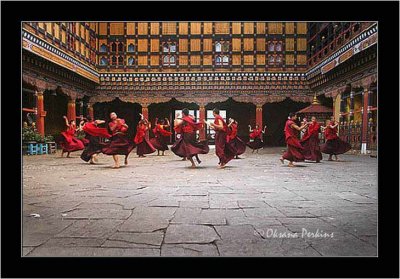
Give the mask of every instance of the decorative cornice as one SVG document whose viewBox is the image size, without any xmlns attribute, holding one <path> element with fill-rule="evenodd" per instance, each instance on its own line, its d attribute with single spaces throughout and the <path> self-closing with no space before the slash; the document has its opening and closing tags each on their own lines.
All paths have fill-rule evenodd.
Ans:
<svg viewBox="0 0 400 279">
<path fill-rule="evenodd" d="M 40 56 L 45 58 L 50 61 L 66 68 L 72 71 L 77 72 L 82 75 L 89 79 L 98 83 L 99 81 L 98 79 L 99 75 L 97 71 L 89 67 L 68 54 L 62 51 L 40 38 L 22 29 L 23 44 L 23 48 Z"/>
<path fill-rule="evenodd" d="M 313 67 L 306 72 L 307 77 L 321 73 L 321 68 L 331 62 L 334 63 L 333 61 L 337 61 L 337 64 L 332 67 L 334 67 L 343 62 L 345 61 L 341 61 L 339 64 L 338 62 L 339 56 L 340 56 L 346 52 L 349 51 L 355 46 L 357 47 L 357 51 L 354 47 L 354 51 L 353 55 L 365 49 L 367 47 L 359 47 L 357 46 L 362 46 L 361 42 L 365 42 L 366 41 L 370 38 L 374 36 L 377 36 L 378 29 L 377 24 L 373 25 L 346 44 L 341 48 L 333 54 L 331 55 L 326 59 Z M 350 56 L 346 58 L 348 59 Z M 369 46 L 373 44 L 368 45 Z"/>
</svg>

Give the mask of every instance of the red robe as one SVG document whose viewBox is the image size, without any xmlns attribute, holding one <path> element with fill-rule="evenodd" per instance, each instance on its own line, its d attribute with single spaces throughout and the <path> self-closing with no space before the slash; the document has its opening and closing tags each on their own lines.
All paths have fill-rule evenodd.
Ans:
<svg viewBox="0 0 400 279">
<path fill-rule="evenodd" d="M 171 148 L 171 151 L 176 155 L 183 158 L 190 158 L 198 154 L 207 154 L 209 151 L 209 147 L 206 141 L 202 142 L 198 142 L 196 139 L 196 135 L 195 131 L 201 129 L 204 123 L 195 122 L 190 116 L 185 116 L 182 118 L 183 122 L 181 125 L 174 127 L 174 130 L 182 136 L 175 142 Z"/>
<path fill-rule="evenodd" d="M 102 153 L 109 155 L 123 155 L 128 156 L 135 146 L 133 142 L 129 140 L 126 134 L 127 128 L 121 125 L 125 124 L 125 119 L 119 119 L 119 124 L 117 119 L 109 122 L 109 127 L 112 132 L 111 140 L 106 147 L 102 148 Z"/>
<path fill-rule="evenodd" d="M 150 139 L 150 143 L 158 150 L 164 151 L 169 149 L 167 143 L 166 143 L 168 139 L 172 134 L 172 133 L 168 131 L 163 128 L 163 125 L 159 124 L 157 124 L 155 128 L 154 127 L 153 132 L 155 136 L 154 138 Z"/>
<path fill-rule="evenodd" d="M 150 154 L 156 151 L 156 150 L 146 137 L 146 125 L 142 123 L 139 123 L 137 127 L 137 132 L 134 139 L 135 144 L 137 144 L 137 155 L 142 156 L 145 154 Z"/>
<path fill-rule="evenodd" d="M 295 161 L 295 162 L 304 161 L 303 148 L 298 138 L 297 137 L 297 130 L 290 126 L 296 123 L 290 119 L 286 121 L 286 122 L 284 130 L 286 143 L 287 143 L 287 151 L 283 154 L 283 158 L 292 162 Z"/>
<path fill-rule="evenodd" d="M 329 127 L 335 125 L 335 121 L 331 121 L 324 131 L 325 139 L 326 137 L 326 142 L 320 146 L 320 149 L 322 153 L 333 155 L 337 155 L 345 153 L 351 149 L 351 145 L 348 143 L 340 139 L 337 134 L 337 127 L 333 128 Z"/>
<path fill-rule="evenodd" d="M 244 153 L 246 148 L 246 143 L 241 140 L 237 135 L 238 126 L 236 123 L 232 123 L 228 129 L 227 139 L 227 143 L 232 146 L 233 149 L 236 149 L 236 155 L 240 155 Z"/>
<path fill-rule="evenodd" d="M 318 162 L 322 159 L 322 155 L 320 151 L 319 142 L 319 134 L 320 126 L 317 122 L 313 122 L 313 123 L 309 125 L 307 130 L 303 137 L 300 141 L 304 149 L 303 152 L 305 159 Z"/>
<path fill-rule="evenodd" d="M 74 125 L 70 125 L 67 130 L 61 133 L 64 139 L 61 143 L 62 148 L 64 153 L 65 152 L 72 152 L 85 149 L 84 148 L 84 143 L 80 140 L 75 137 L 75 132 L 76 126 Z"/>
<path fill-rule="evenodd" d="M 234 146 L 227 144 L 227 133 L 228 129 L 227 125 L 224 120 L 220 115 L 216 115 L 215 117 L 214 124 L 218 124 L 218 119 L 223 125 L 222 129 L 219 129 L 215 131 L 215 144 L 216 154 L 218 157 L 221 165 L 225 165 L 227 163 L 236 156 L 237 151 Z"/>
<path fill-rule="evenodd" d="M 108 145 L 107 144 L 100 141 L 100 138 L 110 138 L 111 136 L 106 128 L 101 128 L 96 126 L 96 124 L 92 121 L 90 122 L 86 122 L 82 129 L 85 133 L 86 134 L 85 138 L 88 140 L 88 144 L 85 147 L 85 148 L 80 157 L 83 160 L 87 162 L 91 159 L 92 155 L 97 154 L 102 152 L 102 148 L 106 147 Z"/>
<path fill-rule="evenodd" d="M 263 147 L 262 136 L 262 131 L 259 127 L 258 129 L 254 129 L 249 135 L 250 138 L 255 140 L 247 142 L 247 147 L 248 145 L 251 149 L 255 150 L 259 149 Z"/>
</svg>

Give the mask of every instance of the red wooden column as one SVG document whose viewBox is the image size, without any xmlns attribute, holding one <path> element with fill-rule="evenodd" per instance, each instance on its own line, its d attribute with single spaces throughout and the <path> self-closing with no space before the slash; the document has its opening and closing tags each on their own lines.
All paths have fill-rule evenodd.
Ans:
<svg viewBox="0 0 400 279">
<path fill-rule="evenodd" d="M 204 105 L 200 105 L 199 108 L 199 120 L 202 124 L 206 116 L 205 106 Z M 204 124 L 202 129 L 200 129 L 199 134 L 200 132 L 199 137 L 200 141 L 202 141 L 206 139 L 206 125 Z"/>
<path fill-rule="evenodd" d="M 363 98 L 362 117 L 362 137 L 361 150 L 361 154 L 366 154 L 367 152 L 367 138 L 368 128 L 368 124 L 369 118 L 368 120 L 369 108 L 369 89 L 366 87 L 363 92 Z"/>
<path fill-rule="evenodd" d="M 261 129 L 263 129 L 263 125 L 262 108 L 262 104 L 256 104 L 256 124 L 258 124 Z"/>
<path fill-rule="evenodd" d="M 36 124 L 38 132 L 43 136 L 44 136 L 45 132 L 44 126 L 46 113 L 44 110 L 44 99 L 43 92 L 39 91 L 36 91 L 36 100 L 37 98 L 36 107 L 37 115 Z"/>
<path fill-rule="evenodd" d="M 90 116 L 93 121 L 94 119 L 94 111 L 93 107 L 89 102 L 87 106 L 88 111 L 88 115 Z"/>
<path fill-rule="evenodd" d="M 68 104 L 67 115 L 68 121 L 74 120 L 75 122 L 76 120 L 76 110 L 75 99 L 72 99 L 72 98 L 68 100 Z"/>
</svg>

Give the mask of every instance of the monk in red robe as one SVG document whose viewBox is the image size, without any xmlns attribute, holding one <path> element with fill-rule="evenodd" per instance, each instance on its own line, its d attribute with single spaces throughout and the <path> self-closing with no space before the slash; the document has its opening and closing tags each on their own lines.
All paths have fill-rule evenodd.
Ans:
<svg viewBox="0 0 400 279">
<path fill-rule="evenodd" d="M 108 155 L 112 155 L 114 160 L 114 164 L 113 168 L 120 168 L 118 155 L 125 155 L 125 165 L 129 164 L 128 163 L 128 156 L 135 146 L 133 142 L 129 140 L 127 136 L 128 126 L 123 118 L 118 118 L 115 112 L 111 112 L 110 115 L 111 120 L 109 123 L 109 128 L 111 132 L 112 136 L 110 139 L 111 140 L 106 147 L 102 148 L 102 153 Z"/>
<path fill-rule="evenodd" d="M 177 133 L 180 134 L 180 137 L 174 144 L 171 148 L 171 151 L 175 154 L 180 157 L 189 159 L 191 163 L 191 168 L 195 168 L 196 166 L 194 162 L 193 157 L 199 154 L 207 154 L 209 151 L 209 147 L 206 141 L 202 142 L 198 142 L 196 139 L 196 131 L 203 127 L 202 123 L 195 122 L 193 118 L 189 116 L 189 111 L 186 107 L 182 111 L 183 117 L 180 119 L 175 119 L 174 124 L 174 128 Z M 197 159 L 199 164 L 201 162 Z"/>
<path fill-rule="evenodd" d="M 220 168 L 224 168 L 229 161 L 234 158 L 237 151 L 234 146 L 227 144 L 227 134 L 228 128 L 226 123 L 223 118 L 219 114 L 219 109 L 214 108 L 213 112 L 214 118 L 214 123 L 209 123 L 210 127 L 215 130 L 215 143 L 216 155 L 218 155 Z M 203 121 L 207 124 L 206 120 Z"/>
<path fill-rule="evenodd" d="M 298 138 L 298 132 L 302 130 L 308 126 L 308 123 L 307 123 L 300 127 L 296 125 L 295 120 L 297 117 L 295 113 L 290 113 L 289 118 L 286 122 L 284 130 L 286 143 L 287 143 L 287 150 L 280 159 L 280 160 L 283 165 L 285 159 L 289 161 L 288 167 L 292 167 L 294 166 L 293 162 L 300 162 L 305 160 L 303 153 L 303 147 L 300 142 Z"/>
<path fill-rule="evenodd" d="M 106 138 L 108 139 L 112 137 L 108 132 L 107 128 L 101 128 L 97 126 L 106 122 L 103 120 L 92 120 L 89 115 L 86 120 L 82 126 L 82 130 L 85 132 L 85 138 L 89 141 L 85 148 L 80 157 L 86 162 L 90 162 L 90 164 L 95 164 L 97 161 L 97 155 L 102 152 L 102 148 L 106 147 L 107 144 L 101 141 L 101 138 Z"/>
<path fill-rule="evenodd" d="M 316 120 L 316 117 L 312 117 L 311 120 L 312 121 L 308 123 L 308 128 L 304 134 L 300 142 L 304 149 L 303 154 L 306 160 L 315 161 L 318 163 L 322 160 L 322 156 L 319 145 L 319 136 L 320 126 Z"/>
<path fill-rule="evenodd" d="M 263 134 L 265 134 L 266 127 L 265 125 L 263 130 L 262 131 L 258 124 L 256 124 L 254 129 L 253 130 L 249 124 L 249 132 L 250 132 L 249 136 L 252 141 L 247 142 L 247 146 L 248 146 L 253 150 L 252 152 L 253 154 L 255 150 L 257 154 L 258 152 L 258 150 L 263 147 Z"/>
<path fill-rule="evenodd" d="M 235 159 L 239 159 L 239 157 L 238 156 L 244 153 L 246 149 L 246 143 L 241 140 L 237 135 L 238 127 L 238 123 L 235 119 L 229 118 L 228 130 L 227 137 L 227 143 L 231 145 L 236 150 Z"/>
<path fill-rule="evenodd" d="M 335 120 L 333 115 L 330 121 L 328 119 L 326 127 L 321 127 L 324 129 L 324 133 L 326 141 L 324 144 L 322 144 L 320 148 L 322 153 L 329 154 L 329 158 L 328 161 L 332 161 L 332 155 L 335 155 L 336 162 L 338 159 L 337 155 L 345 153 L 351 149 L 351 145 L 348 143 L 340 139 L 337 134 L 338 130 L 338 124 Z"/>
<path fill-rule="evenodd" d="M 155 134 L 154 138 L 150 139 L 150 143 L 156 148 L 158 153 L 157 156 L 161 155 L 160 154 L 160 151 L 162 151 L 162 156 L 164 156 L 164 152 L 169 149 L 167 144 L 168 138 L 173 134 L 169 131 L 165 129 L 170 128 L 170 124 L 169 121 L 166 117 L 164 122 L 164 120 L 158 121 L 157 117 L 155 123 L 155 127 L 153 130 L 154 136 Z"/>
<path fill-rule="evenodd" d="M 66 151 L 67 153 L 67 158 L 70 158 L 70 152 L 78 151 L 84 149 L 84 143 L 80 140 L 75 137 L 75 133 L 77 129 L 75 121 L 73 120 L 68 121 L 68 119 L 66 116 L 62 116 L 64 117 L 67 128 L 67 130 L 63 132 L 61 132 L 62 137 L 63 135 L 63 139 L 61 142 L 62 151 L 61 158 Z"/>
<path fill-rule="evenodd" d="M 146 136 L 146 134 L 149 129 L 150 124 L 149 124 L 148 120 L 144 118 L 144 117 L 141 113 L 141 119 L 138 124 L 137 126 L 137 130 L 136 134 L 134 138 L 134 141 L 137 146 L 137 155 L 140 157 L 147 157 L 143 154 L 150 154 L 156 151 L 156 150 L 152 144 L 151 144 Z"/>
</svg>

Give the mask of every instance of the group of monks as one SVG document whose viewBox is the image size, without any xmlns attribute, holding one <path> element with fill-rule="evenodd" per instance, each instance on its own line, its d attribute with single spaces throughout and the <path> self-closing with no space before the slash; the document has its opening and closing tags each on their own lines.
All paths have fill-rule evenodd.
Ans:
<svg viewBox="0 0 400 279">
<path fill-rule="evenodd" d="M 338 137 L 338 125 L 333 116 L 326 122 L 326 126 L 320 126 L 315 117 L 311 117 L 311 122 L 307 122 L 305 118 L 300 127 L 296 124 L 297 115 L 294 113 L 290 113 L 284 129 L 286 144 L 287 142 L 287 150 L 279 160 L 284 164 L 284 160 L 288 160 L 289 162 L 288 166 L 292 167 L 294 166 L 293 162 L 299 162 L 307 160 L 319 163 L 322 159 L 322 153 L 329 154 L 328 161 L 333 161 L 332 156 L 335 156 L 335 159 L 338 160 L 337 155 L 345 153 L 351 149 L 351 145 Z M 324 144 L 320 145 L 319 134 L 320 129 L 324 132 L 325 138 L 326 140 Z M 305 130 L 304 136 L 300 139 L 298 137 L 298 132 Z"/>
<path fill-rule="evenodd" d="M 97 162 L 97 155 L 101 153 L 113 156 L 114 162 L 113 168 L 120 168 L 119 155 L 125 156 L 124 165 L 128 165 L 128 155 L 136 147 L 138 157 L 145 157 L 145 154 L 150 154 L 156 151 L 163 156 L 165 151 L 169 149 L 167 143 L 169 138 L 172 134 L 170 130 L 170 123 L 168 119 L 160 120 L 156 119 L 153 131 L 154 137 L 149 139 L 148 134 L 152 124 L 141 114 L 141 118 L 137 126 L 135 136 L 133 140 L 128 137 L 127 132 L 129 128 L 124 119 L 118 117 L 113 111 L 110 115 L 110 121 L 107 128 L 98 127 L 106 121 L 102 120 L 94 120 L 89 117 L 81 120 L 78 128 L 74 120 L 69 120 L 64 116 L 66 122 L 67 130 L 60 134 L 64 137 L 61 142 L 62 154 L 67 153 L 67 157 L 74 151 L 82 150 L 81 159 L 92 164 Z M 196 131 L 202 129 L 206 125 L 215 131 L 215 152 L 219 159 L 218 168 L 224 168 L 229 161 L 244 153 L 247 145 L 256 153 L 263 145 L 263 134 L 265 134 L 266 125 L 262 130 L 257 124 L 254 129 L 249 125 L 250 141 L 246 143 L 237 136 L 238 124 L 236 120 L 229 118 L 228 123 L 221 117 L 217 108 L 213 109 L 214 121 L 196 122 L 194 117 L 189 114 L 189 109 L 182 109 L 182 115 L 177 115 L 174 121 L 174 129 L 177 135 L 177 139 L 171 148 L 171 152 L 185 160 L 190 160 L 192 169 L 196 167 L 194 159 L 200 164 L 199 154 L 208 154 L 209 148 L 207 140 L 202 141 L 196 140 Z M 332 156 L 347 152 L 350 148 L 349 144 L 340 140 L 337 135 L 337 124 L 332 117 L 326 127 L 320 127 L 314 116 L 311 122 L 305 122 L 299 127 L 295 122 L 297 115 L 291 112 L 285 126 L 284 132 L 287 145 L 287 150 L 280 159 L 283 164 L 285 159 L 290 162 L 288 166 L 293 166 L 293 162 L 308 160 L 319 162 L 323 159 L 321 152 L 329 154 L 329 160 L 332 160 Z M 321 128 L 325 132 L 326 143 L 320 146 L 318 136 Z M 86 137 L 80 140 L 75 137 L 75 131 L 84 131 Z M 306 130 L 304 136 L 299 140 L 298 131 Z"/>
</svg>

